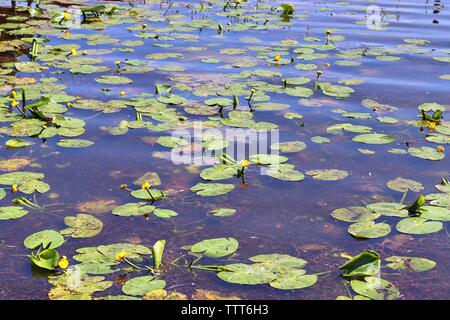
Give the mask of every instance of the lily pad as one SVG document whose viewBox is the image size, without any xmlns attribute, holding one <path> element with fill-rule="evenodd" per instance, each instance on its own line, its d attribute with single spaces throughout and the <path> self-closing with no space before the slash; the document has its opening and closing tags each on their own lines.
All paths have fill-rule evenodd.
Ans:
<svg viewBox="0 0 450 320">
<path fill-rule="evenodd" d="M 22 217 L 28 214 L 29 212 L 23 208 L 19 206 L 8 206 L 4 207 L 0 207 L 0 220 L 4 220 L 17 219 Z"/>
<path fill-rule="evenodd" d="M 383 237 L 387 235 L 391 232 L 391 228 L 388 224 L 384 223 L 376 223 L 373 221 L 362 221 L 353 224 L 349 226 L 348 231 L 351 235 L 357 238 L 361 238 L 370 239 Z"/>
<path fill-rule="evenodd" d="M 441 160 L 445 158 L 445 154 L 443 153 L 438 152 L 435 148 L 427 147 L 412 147 L 408 149 L 408 153 L 413 156 L 419 158 L 427 160 L 431 160 L 436 161 Z"/>
<path fill-rule="evenodd" d="M 348 172 L 344 170 L 332 169 L 320 169 L 316 170 L 310 170 L 305 172 L 306 174 L 311 176 L 313 179 L 317 180 L 332 181 L 341 180 L 347 177 L 349 173 Z"/>
<path fill-rule="evenodd" d="M 201 241 L 195 244 L 191 248 L 192 253 L 200 253 L 208 257 L 213 258 L 218 258 L 227 256 L 233 253 L 238 249 L 239 245 L 237 240 L 233 238 L 216 238 L 212 239 L 209 239 Z"/>
<path fill-rule="evenodd" d="M 24 241 L 24 245 L 29 249 L 35 249 L 41 246 L 45 248 L 52 249 L 56 248 L 60 246 L 64 243 L 64 239 L 62 235 L 58 232 L 53 230 L 44 230 L 33 234 L 27 237 Z"/>
<path fill-rule="evenodd" d="M 166 286 L 166 282 L 163 280 L 156 279 L 152 276 L 142 276 L 140 277 L 136 277 L 129 280 L 125 282 L 125 283 L 122 287 L 122 293 L 133 296 L 142 296 L 148 293 L 153 291 L 162 289 Z"/>
<path fill-rule="evenodd" d="M 397 223 L 396 227 L 399 232 L 409 234 L 415 234 L 420 235 L 438 232 L 443 228 L 442 222 L 436 221 L 429 221 L 428 219 L 420 217 L 412 217 L 403 219 Z"/>
<path fill-rule="evenodd" d="M 415 257 L 399 256 L 392 256 L 385 259 L 386 261 L 391 262 L 385 266 L 389 268 L 396 270 L 414 271 L 419 272 L 427 271 L 435 267 L 437 265 L 434 261 L 424 258 Z"/>
<path fill-rule="evenodd" d="M 352 206 L 352 207 L 336 209 L 331 214 L 334 218 L 343 221 L 348 222 L 352 222 L 369 221 L 377 219 L 381 214 L 372 211 L 365 207 Z"/>
<path fill-rule="evenodd" d="M 369 276 L 364 279 L 365 281 L 356 280 L 352 280 L 350 284 L 353 290 L 359 294 L 375 300 L 394 300 L 400 297 L 400 293 L 398 290 L 393 284 L 386 280 L 377 277 Z"/>
<path fill-rule="evenodd" d="M 214 183 L 199 183 L 197 184 L 190 189 L 195 192 L 196 192 L 197 195 L 204 196 L 216 196 L 225 194 L 230 192 L 234 190 L 234 185 L 230 184 Z"/>
<path fill-rule="evenodd" d="M 74 238 L 86 238 L 93 237 L 97 235 L 102 231 L 103 225 L 102 221 L 92 215 L 79 213 L 75 216 L 67 216 L 64 218 L 64 222 L 69 228 L 60 231 L 61 234 L 66 235 L 70 235 Z"/>
<path fill-rule="evenodd" d="M 392 142 L 396 139 L 388 135 L 382 134 L 371 133 L 369 134 L 362 134 L 355 136 L 352 140 L 356 142 L 367 144 L 387 144 Z"/>
</svg>

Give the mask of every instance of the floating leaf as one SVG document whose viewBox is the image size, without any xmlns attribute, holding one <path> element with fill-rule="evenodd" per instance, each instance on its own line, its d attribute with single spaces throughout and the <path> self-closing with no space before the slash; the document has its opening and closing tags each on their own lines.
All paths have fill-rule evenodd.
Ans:
<svg viewBox="0 0 450 320">
<path fill-rule="evenodd" d="M 376 300 L 395 300 L 400 296 L 400 292 L 398 290 L 393 284 L 386 280 L 376 277 L 369 276 L 364 279 L 365 281 L 356 280 L 352 280 L 350 284 L 353 290 L 359 294 L 370 298 Z"/>
<path fill-rule="evenodd" d="M 61 147 L 74 148 L 79 148 L 92 146 L 95 143 L 89 140 L 77 139 L 63 139 L 58 142 L 57 141 L 57 145 Z"/>
<path fill-rule="evenodd" d="M 103 225 L 102 221 L 91 215 L 87 214 L 82 214 L 82 213 L 75 216 L 67 216 L 64 218 L 64 222 L 69 228 L 60 231 L 61 234 L 66 235 L 70 235 L 74 238 L 86 238 L 93 237 L 97 235 L 102 231 Z"/>
<path fill-rule="evenodd" d="M 219 208 L 211 211 L 211 212 L 214 216 L 221 217 L 230 216 L 235 214 L 236 212 L 236 210 L 231 208 Z"/>
<path fill-rule="evenodd" d="M 155 215 L 161 218 L 169 218 L 174 217 L 178 215 L 178 213 L 172 210 L 156 208 L 153 212 Z"/>
<path fill-rule="evenodd" d="M 441 160 L 445 158 L 445 154 L 443 153 L 438 152 L 435 148 L 427 147 L 412 147 L 408 149 L 408 153 L 413 156 L 419 158 L 429 160 L 435 160 L 433 161 Z"/>
<path fill-rule="evenodd" d="M 230 192 L 234 189 L 234 185 L 230 184 L 212 183 L 204 184 L 206 183 L 199 183 L 197 184 L 190 189 L 195 192 L 196 192 L 197 195 L 204 196 L 216 196 L 225 194 Z"/>
<path fill-rule="evenodd" d="M 399 232 L 409 234 L 415 234 L 420 235 L 438 232 L 443 228 L 442 222 L 434 221 L 429 221 L 428 219 L 420 217 L 412 217 L 403 219 L 397 223 L 396 227 Z"/>
<path fill-rule="evenodd" d="M 347 222 L 351 222 L 368 221 L 377 219 L 381 214 L 374 212 L 365 207 L 361 207 L 353 206 L 352 207 L 336 209 L 331 214 L 334 218 L 343 221 Z"/>
<path fill-rule="evenodd" d="M 344 276 L 350 277 L 357 276 L 371 276 L 376 274 L 380 271 L 381 263 L 380 255 L 376 252 L 372 250 L 366 250 L 353 257 L 345 263 L 338 268 L 341 270 L 345 270 Z"/>
<path fill-rule="evenodd" d="M 368 238 L 368 239 L 384 237 L 392 231 L 389 225 L 385 223 L 376 223 L 373 221 L 362 221 L 353 224 L 349 226 L 348 231 L 352 235 L 357 238 Z"/>
<path fill-rule="evenodd" d="M 313 179 L 317 180 L 332 181 L 339 180 L 343 179 L 347 177 L 349 173 L 348 172 L 344 170 L 332 169 L 320 169 L 316 170 L 310 170 L 304 173 L 311 176 Z"/>
<path fill-rule="evenodd" d="M 237 240 L 233 238 L 216 238 L 204 240 L 195 244 L 191 248 L 192 253 L 200 253 L 208 257 L 213 258 L 217 258 L 224 257 L 233 253 L 237 250 L 239 245 Z"/>
<path fill-rule="evenodd" d="M 28 214 L 29 212 L 23 208 L 18 206 L 8 206 L 4 207 L 0 207 L 0 220 L 4 220 L 17 219 L 22 217 Z"/>
<path fill-rule="evenodd" d="M 391 262 L 385 266 L 389 268 L 396 270 L 414 271 L 419 272 L 428 271 L 436 266 L 435 262 L 425 258 L 414 257 L 400 256 L 392 256 L 385 259 L 386 261 Z"/>
<path fill-rule="evenodd" d="M 393 137 L 383 134 L 369 133 L 371 134 L 362 134 L 355 136 L 352 140 L 356 142 L 367 144 L 387 144 L 392 142 L 396 140 Z"/>
<path fill-rule="evenodd" d="M 41 246 L 48 249 L 52 249 L 56 248 L 60 246 L 64 243 L 64 239 L 62 235 L 58 232 L 53 230 L 44 230 L 33 234 L 27 237 L 24 241 L 24 245 L 29 249 L 35 249 Z"/>
<path fill-rule="evenodd" d="M 113 215 L 122 216 L 140 216 L 148 214 L 154 211 L 155 207 L 151 205 L 150 204 L 149 206 L 147 202 L 139 202 L 135 203 L 127 203 L 123 205 L 118 206 L 113 209 L 112 212 Z"/>
<path fill-rule="evenodd" d="M 136 277 L 126 281 L 122 288 L 123 293 L 128 295 L 137 296 L 142 296 L 148 293 L 153 291 L 163 289 L 167 283 L 163 280 L 157 280 L 152 276 L 142 276 L 140 277 Z"/>
<path fill-rule="evenodd" d="M 398 177 L 397 179 L 391 180 L 387 182 L 387 186 L 391 189 L 396 191 L 403 192 L 410 190 L 410 191 L 419 192 L 424 189 L 423 185 L 421 183 L 414 180 Z"/>
</svg>

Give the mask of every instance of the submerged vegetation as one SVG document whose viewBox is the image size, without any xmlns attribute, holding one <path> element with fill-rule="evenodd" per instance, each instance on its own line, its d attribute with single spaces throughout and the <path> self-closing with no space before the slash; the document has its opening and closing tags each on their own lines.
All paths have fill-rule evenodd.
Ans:
<svg viewBox="0 0 450 320">
<path fill-rule="evenodd" d="M 448 259 L 450 204 L 449 164 L 445 146 L 450 143 L 448 88 L 449 74 L 441 74 L 450 61 L 450 49 L 435 38 L 425 39 L 408 36 L 384 38 L 391 31 L 399 35 L 396 25 L 399 16 L 388 10 L 383 11 L 375 31 L 366 25 L 368 0 L 364 5 L 341 1 L 329 3 L 212 0 L 197 2 L 148 1 L 145 5 L 122 2 L 75 1 L 65 4 L 42 0 L 37 3 L 19 3 L 1 19 L 0 62 L 0 229 L 1 277 L 20 278 L 35 289 L 25 298 L 76 299 L 230 299 L 280 298 L 377 299 L 424 298 L 428 287 L 441 286 L 431 297 L 448 299 L 449 276 Z M 229 152 L 237 137 L 250 145 L 244 133 L 260 134 L 273 131 L 280 133 L 254 152 L 238 156 Z M 200 154 L 206 163 L 170 161 L 182 153 Z M 194 132 L 200 125 L 203 129 L 195 141 L 173 132 Z M 417 60 L 424 74 L 411 79 L 410 68 Z M 355 29 L 346 30 L 339 14 L 353 21 Z M 8 298 L 23 295 L 10 287 Z M 248 285 L 258 285 L 259 291 L 248 290 Z M 424 271 L 431 275 L 426 279 L 419 276 Z M 232 131 L 233 140 L 222 133 Z"/>
</svg>

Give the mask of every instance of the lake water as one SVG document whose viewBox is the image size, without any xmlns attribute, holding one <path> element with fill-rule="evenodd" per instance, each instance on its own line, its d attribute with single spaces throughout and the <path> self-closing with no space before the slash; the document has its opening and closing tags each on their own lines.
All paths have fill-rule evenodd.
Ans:
<svg viewBox="0 0 450 320">
<path fill-rule="evenodd" d="M 103 222 L 103 229 L 97 236 L 85 238 L 65 237 L 66 242 L 56 249 L 74 265 L 76 249 L 116 243 L 134 243 L 150 247 L 159 239 L 166 240 L 162 275 L 168 292 L 175 290 L 190 297 L 200 288 L 246 299 L 332 299 L 354 293 L 338 268 L 350 257 L 364 250 L 377 250 L 382 260 L 380 276 L 398 287 L 401 299 L 450 299 L 449 213 L 443 220 L 439 231 L 425 234 L 400 233 L 395 226 L 401 218 L 383 215 L 375 220 L 390 225 L 391 231 L 386 235 L 370 239 L 356 238 L 348 233 L 349 222 L 339 221 L 330 215 L 335 209 L 381 202 L 400 202 L 404 193 L 387 187 L 387 182 L 400 177 L 417 181 L 422 185 L 420 192 L 407 191 L 403 204 L 412 204 L 419 194 L 435 194 L 442 178 L 450 178 L 448 157 L 434 161 L 413 156 L 411 148 L 428 147 L 425 156 L 442 156 L 449 151 L 435 152 L 439 145 L 445 149 L 450 140 L 446 111 L 437 129 L 414 125 L 420 119 L 418 106 L 429 102 L 449 111 L 450 13 L 443 1 L 289 1 L 296 9 L 290 18 L 280 18 L 279 2 L 250 0 L 224 8 L 226 1 L 187 1 L 134 3 L 120 2 L 61 2 L 41 1 L 42 17 L 31 17 L 25 3 L 18 2 L 15 14 L 7 1 L 1 4 L 2 52 L 2 84 L 0 172 L 27 171 L 44 173 L 51 190 L 33 195 L 10 191 L 10 185 L 3 185 L 7 195 L 1 200 L 1 207 L 10 206 L 12 199 L 22 195 L 44 207 L 19 218 L 0 221 L 0 299 L 47 299 L 52 286 L 48 281 L 49 272 L 32 267 L 23 239 L 37 231 L 65 229 L 64 217 L 84 213 L 92 215 Z M 305 150 L 290 153 L 280 152 L 305 178 L 300 181 L 287 181 L 261 174 L 261 166 L 251 163 L 245 174 L 245 186 L 238 177 L 217 181 L 205 181 L 198 174 L 211 165 L 177 164 L 171 161 L 171 149 L 158 143 L 158 138 L 200 121 L 226 132 L 234 125 L 222 120 L 216 105 L 208 107 L 203 103 L 231 84 L 223 97 L 233 100 L 233 89 L 241 102 L 234 114 L 237 126 L 247 127 L 241 119 L 251 117 L 260 129 L 274 128 L 280 141 L 304 141 Z M 218 258 L 203 257 L 197 264 L 216 265 L 251 262 L 247 258 L 260 254 L 279 253 L 305 259 L 308 274 L 319 274 L 317 283 L 305 289 L 279 290 L 267 284 L 251 285 L 229 283 L 216 276 L 215 272 L 186 268 L 180 259 L 178 266 L 168 263 L 189 252 L 182 248 L 206 239 L 235 238 L 240 246 L 233 254 Z M 22 88 L 31 92 L 28 104 L 38 99 L 37 93 L 53 98 L 59 106 L 72 105 L 62 115 L 85 120 L 84 132 L 76 137 L 53 136 L 46 139 L 31 137 L 24 130 L 16 134 L 8 130 L 12 123 L 3 117 L 11 103 L 10 92 Z M 155 207 L 177 211 L 178 215 L 167 219 L 154 216 L 117 216 L 110 213 L 116 206 L 139 201 L 119 186 L 126 183 L 130 189 L 140 189 L 132 182 L 148 172 L 157 172 L 162 183 L 155 188 L 168 192 L 167 198 L 155 203 Z M 155 84 L 172 85 L 171 93 L 184 99 L 183 103 L 142 102 L 141 111 L 145 122 L 172 124 L 160 132 L 152 126 L 113 131 L 121 122 L 137 120 L 133 99 L 157 99 L 165 94 L 155 95 Z M 436 262 L 436 267 L 424 272 L 392 270 L 384 259 L 391 256 L 422 257 Z M 108 289 L 94 293 L 92 298 L 121 294 L 122 281 L 147 274 L 121 270 L 103 276 L 114 283 Z M 95 4 L 119 7 L 116 12 L 79 24 L 77 8 Z M 190 188 L 199 183 L 231 183 L 235 190 L 223 195 L 208 197 L 196 195 Z M 40 42 L 36 61 L 44 70 L 29 73 L 31 64 L 22 64 L 22 73 L 11 62 L 30 62 L 28 54 L 33 33 L 35 38 L 46 38 L 50 42 Z M 364 144 L 352 140 L 355 136 L 370 132 L 387 135 L 395 139 L 388 144 Z M 307 171 L 336 168 L 346 177 L 331 181 L 314 179 Z M 327 83 L 354 88 L 347 98 L 335 97 L 317 87 Z M 33 77 L 37 81 L 66 87 L 39 92 L 32 84 L 17 84 L 16 78 Z M 56 144 L 62 139 L 81 139 L 95 142 L 90 147 L 68 148 Z M 133 82 L 123 84 L 108 84 L 94 81 L 102 76 L 122 76 Z M 308 83 L 285 86 L 309 89 L 286 90 L 282 78 L 310 78 Z M 85 65 L 108 67 L 90 74 L 74 73 L 69 69 Z M 6 140 L 18 138 L 35 143 L 23 148 L 6 148 Z M 70 23 L 43 19 L 65 10 L 70 13 Z M 224 217 L 213 216 L 210 211 L 218 208 L 233 208 L 237 213 Z M 339 132 L 327 130 L 330 126 L 344 123 L 363 126 Z M 7 168 L 1 160 L 26 159 L 20 168 Z M 257 89 L 251 102 L 256 111 L 249 114 L 246 99 L 252 88 Z M 19 41 L 20 51 L 2 50 L 12 40 Z M 200 115 L 186 112 L 186 105 L 199 104 Z M 277 103 L 275 110 L 264 110 L 264 102 Z M 232 105 L 223 108 L 222 117 L 228 119 Z M 383 105 L 363 105 L 363 99 L 371 99 Z M 427 134 L 437 134 L 439 142 L 426 140 Z M 144 62 L 129 69 L 126 60 Z M 288 119 L 290 112 L 301 114 L 301 119 Z M 101 104 L 115 99 L 115 109 Z M 155 112 L 162 105 L 174 111 Z M 450 209 L 449 200 L 439 208 Z M 311 70 L 300 70 L 307 63 Z M 341 83 L 349 79 L 358 79 L 350 83 Z M 188 262 L 196 257 L 187 254 Z"/>
</svg>

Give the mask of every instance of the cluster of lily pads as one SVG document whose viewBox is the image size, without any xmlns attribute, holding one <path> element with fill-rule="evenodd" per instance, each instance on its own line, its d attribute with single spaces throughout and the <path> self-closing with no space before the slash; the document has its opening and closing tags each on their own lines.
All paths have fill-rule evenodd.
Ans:
<svg viewBox="0 0 450 320">
<path fill-rule="evenodd" d="M 165 148 L 182 148 L 190 145 L 189 141 L 168 135 L 174 129 L 195 127 L 200 122 L 204 128 L 246 128 L 256 131 L 279 129 L 279 124 L 258 120 L 259 113 L 269 113 L 294 122 L 302 129 L 305 125 L 304 115 L 288 110 L 292 105 L 278 97 L 287 98 L 303 108 L 320 107 L 327 103 L 320 99 L 324 96 L 341 100 L 351 97 L 365 80 L 358 78 L 335 79 L 330 71 L 334 66 L 352 68 L 374 61 L 389 64 L 410 55 L 431 57 L 432 61 L 444 65 L 450 62 L 450 50 L 433 50 L 428 40 L 408 38 L 393 47 L 372 46 L 348 49 L 341 45 L 346 39 L 337 28 L 272 42 L 255 37 L 241 37 L 239 47 L 224 47 L 219 42 L 233 32 L 254 31 L 278 31 L 308 18 L 308 12 L 287 2 L 276 7 L 270 2 L 211 0 L 198 3 L 154 3 L 147 7 L 135 8 L 117 4 L 86 6 L 82 4 L 70 5 L 70 9 L 80 9 L 82 14 L 81 32 L 71 28 L 71 14 L 61 12 L 56 4 L 44 0 L 34 7 L 16 7 L 18 15 L 6 18 L 0 27 L 7 35 L 21 37 L 0 42 L 0 53 L 28 52 L 28 57 L 0 64 L 0 82 L 2 89 L 0 104 L 0 133 L 10 138 L 3 144 L 9 149 L 25 148 L 54 139 L 58 147 L 90 147 L 94 141 L 78 138 L 86 133 L 87 121 L 72 115 L 83 110 L 124 116 L 117 122 L 99 127 L 113 136 L 124 135 L 134 129 L 161 135 L 154 141 Z M 122 286 L 123 296 L 108 296 L 103 298 L 151 297 L 156 291 L 165 298 L 185 298 L 178 292 L 161 293 L 166 284 L 159 274 L 164 243 L 159 241 L 152 247 L 120 243 L 78 249 L 73 259 L 79 262 L 74 268 L 84 275 L 78 283 L 71 286 L 74 277 L 67 268 L 69 260 L 56 251 L 69 238 L 87 238 L 97 236 L 103 230 L 103 222 L 91 214 L 79 213 L 63 218 L 67 228 L 59 231 L 45 230 L 30 235 L 24 242 L 34 265 L 55 272 L 49 278 L 52 288 L 48 296 L 53 299 L 91 299 L 93 293 L 104 291 L 114 284 L 104 276 L 118 271 L 151 273 L 129 279 Z M 386 150 L 392 154 L 407 154 L 420 159 L 437 161 L 445 158 L 444 144 L 450 144 L 450 122 L 443 119 L 448 106 L 433 102 L 420 103 L 417 118 L 404 122 L 395 117 L 396 107 L 368 98 L 361 100 L 364 112 L 350 111 L 340 107 L 332 110 L 339 121 L 309 139 L 314 144 L 328 144 L 339 135 L 351 133 L 353 143 L 376 146 L 398 142 L 398 138 L 380 131 L 376 132 L 370 125 L 373 119 L 387 126 L 399 126 L 405 123 L 426 132 L 424 139 L 433 145 L 418 146 L 407 143 Z M 348 232 L 356 238 L 380 238 L 392 232 L 387 222 L 374 222 L 379 218 L 402 218 L 395 226 L 400 233 L 423 234 L 438 232 L 450 218 L 450 187 L 446 180 L 435 187 L 441 192 L 421 196 L 411 205 L 402 204 L 407 191 L 421 192 L 423 185 L 410 179 L 399 178 L 388 182 L 388 188 L 405 193 L 401 202 L 374 202 L 363 206 L 336 209 L 332 214 L 334 218 L 351 223 Z M 284 290 L 300 289 L 316 284 L 317 274 L 306 274 L 306 260 L 284 254 L 264 254 L 248 258 L 253 264 L 235 263 L 219 266 L 207 266 L 189 262 L 187 267 L 215 271 L 220 279 L 234 284 L 266 284 Z M 0 161 L 0 168 L 13 168 L 0 176 L 0 201 L 7 197 L 8 187 L 13 194 L 33 195 L 33 199 L 20 196 L 11 200 L 14 206 L 0 206 L 0 220 L 19 219 L 34 210 L 44 210 L 37 202 L 36 195 L 50 191 L 42 173 L 17 170 L 30 164 L 28 159 L 16 157 Z M 177 212 L 155 206 L 169 194 L 155 187 L 162 184 L 156 172 L 150 172 L 134 182 L 136 190 L 123 186 L 136 201 L 115 206 L 110 210 L 114 216 L 147 216 L 152 213 L 161 218 L 176 217 Z M 375 252 L 365 252 L 344 264 L 345 277 L 366 277 L 351 280 L 352 289 L 366 298 L 398 298 L 399 293 L 395 286 L 374 276 L 379 270 L 380 259 Z M 282 181 L 301 181 L 307 175 L 316 180 L 334 181 L 346 178 L 350 172 L 339 169 L 313 169 L 299 172 L 286 156 L 259 153 L 249 156 L 249 164 L 263 166 L 268 176 Z M 235 184 L 211 182 L 245 177 L 252 169 L 233 159 L 222 155 L 219 162 L 202 170 L 199 176 L 204 180 L 190 189 L 200 196 L 220 196 L 235 190 Z M 238 248 L 237 239 L 218 238 L 200 241 L 189 248 L 191 254 L 201 257 L 220 258 L 234 254 Z M 102 99 L 71 95 L 72 87 L 60 80 L 63 75 L 97 88 Z M 386 259 L 394 269 L 425 269 L 433 263 L 415 258 L 393 256 Z M 269 149 L 283 153 L 304 152 L 308 147 L 306 141 L 292 140 L 272 144 Z M 223 151 L 230 142 L 216 136 L 204 134 L 200 146 L 209 151 Z M 224 73 L 211 75 L 190 73 L 188 66 L 191 61 Z M 130 89 L 138 74 L 147 80 L 154 73 L 168 78 Z M 121 40 L 107 33 L 109 27 L 124 27 L 131 39 Z M 200 30 L 214 33 L 217 41 L 200 45 Z M 219 208 L 211 211 L 214 216 L 228 216 L 236 213 L 233 208 Z M 395 16 L 384 13 L 380 29 L 386 29 Z M 370 155 L 380 151 L 358 147 L 360 153 Z M 107 57 L 115 53 L 120 53 L 121 60 L 112 61 Z M 367 125 L 350 123 L 348 119 L 367 121 Z M 449 80 L 450 74 L 442 74 L 438 79 Z M 355 24 L 365 24 L 366 20 L 356 20 Z M 151 259 L 154 263 L 149 267 L 146 261 Z M 369 260 L 369 264 L 361 264 L 361 260 Z"/>
<path fill-rule="evenodd" d="M 446 179 L 442 179 L 442 183 L 435 186 L 442 193 L 432 193 L 425 196 L 420 194 L 414 203 L 406 205 L 401 202 L 380 202 L 367 204 L 366 206 L 354 206 L 336 209 L 330 214 L 337 220 L 353 223 L 348 227 L 348 232 L 353 236 L 357 238 L 370 239 L 383 237 L 387 235 L 391 232 L 391 226 L 385 222 L 376 223 L 374 220 L 381 218 L 385 221 L 393 219 L 390 217 L 401 218 L 396 225 L 397 231 L 402 233 L 409 234 L 421 235 L 438 232 L 443 229 L 444 222 L 450 221 L 450 211 L 449 207 L 450 193 L 450 187 L 449 183 Z M 425 188 L 419 182 L 409 179 L 399 177 L 386 183 L 390 189 L 404 193 L 402 202 L 408 191 L 419 192 Z"/>
<path fill-rule="evenodd" d="M 336 300 L 367 300 L 371 299 L 378 300 L 393 300 L 400 297 L 400 292 L 395 285 L 379 276 L 381 268 L 381 257 L 376 251 L 370 250 L 366 250 L 354 256 L 338 268 L 345 271 L 342 275 L 349 282 L 351 287 L 358 295 L 353 296 L 338 296 Z M 384 259 L 389 262 L 385 267 L 395 270 L 399 270 L 421 272 L 427 271 L 435 267 L 435 262 L 425 258 L 401 256 L 392 256 Z"/>
</svg>

